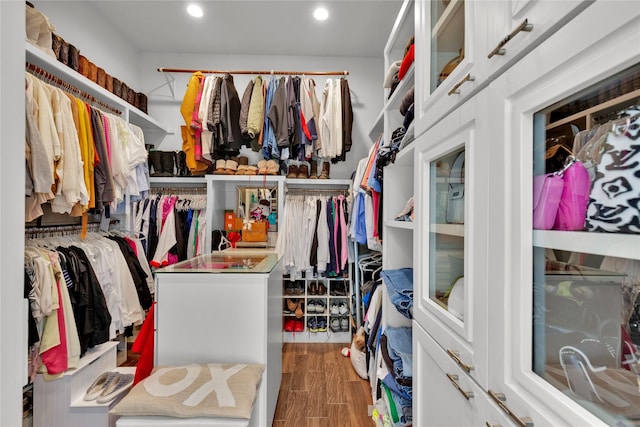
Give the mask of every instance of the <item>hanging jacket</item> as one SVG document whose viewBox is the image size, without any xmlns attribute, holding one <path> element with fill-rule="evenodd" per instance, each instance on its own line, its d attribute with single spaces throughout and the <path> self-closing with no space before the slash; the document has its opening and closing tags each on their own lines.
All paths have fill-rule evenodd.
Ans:
<svg viewBox="0 0 640 427">
<path fill-rule="evenodd" d="M 248 119 L 249 111 L 254 84 L 253 80 L 250 80 L 246 87 L 242 97 L 241 104 L 239 123 L 241 132 L 244 140 L 248 141 L 250 138 L 248 134 Z"/>
<path fill-rule="evenodd" d="M 263 136 L 262 147 L 262 154 L 265 159 L 278 159 L 280 156 L 280 152 L 278 147 L 272 117 L 271 119 L 270 111 L 273 103 L 273 99 L 277 90 L 279 84 L 278 80 L 271 78 L 268 85 L 265 100 Z"/>
<path fill-rule="evenodd" d="M 285 77 L 281 77 L 274 95 L 269 109 L 268 116 L 273 126 L 277 147 L 289 147 L 288 111 L 286 87 L 286 81 Z"/>
<path fill-rule="evenodd" d="M 180 107 L 180 111 L 186 126 L 187 130 L 184 135 L 182 149 L 186 154 L 186 163 L 191 172 L 197 174 L 202 174 L 209 166 L 204 162 L 196 160 L 195 153 L 195 130 L 190 127 L 192 121 L 196 98 L 200 86 L 200 82 L 204 77 L 200 71 L 193 73 L 188 83 L 184 97 Z"/>
<path fill-rule="evenodd" d="M 240 114 L 241 104 L 233 81 L 233 77 L 229 74 L 225 74 L 221 87 L 221 120 L 223 131 L 224 146 L 222 148 L 225 152 L 234 155 L 238 153 L 242 144 L 242 133 L 240 127 Z"/>
</svg>

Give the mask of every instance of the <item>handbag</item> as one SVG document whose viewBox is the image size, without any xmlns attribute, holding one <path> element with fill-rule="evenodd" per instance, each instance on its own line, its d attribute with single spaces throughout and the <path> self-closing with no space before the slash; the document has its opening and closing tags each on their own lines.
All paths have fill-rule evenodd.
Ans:
<svg viewBox="0 0 640 427">
<path fill-rule="evenodd" d="M 460 224 L 464 223 L 464 194 L 465 190 L 464 185 L 464 173 L 465 151 L 459 153 L 454 161 L 450 174 L 448 183 L 447 204 L 445 219 L 447 223 L 456 223 Z"/>
<path fill-rule="evenodd" d="M 586 231 L 631 233 L 636 234 L 640 233 L 640 145 L 638 141 L 640 133 L 640 112 L 637 108 L 627 111 L 626 123 L 619 125 L 615 124 L 606 136 L 603 143 L 599 146 L 600 159 L 595 165 L 595 178 L 591 186 L 590 197 L 587 210 Z"/>
<path fill-rule="evenodd" d="M 588 172 L 581 162 L 570 156 L 567 160 L 567 164 L 559 174 L 563 177 L 563 187 L 553 228 L 559 230 L 584 230 L 591 181 Z"/>
<path fill-rule="evenodd" d="M 533 181 L 533 228 L 548 230 L 553 228 L 555 221 L 564 185 L 563 177 L 554 172 L 543 175 L 534 176 Z"/>
<path fill-rule="evenodd" d="M 438 77 L 437 86 L 439 86 L 454 70 L 462 61 L 464 58 L 464 49 L 459 49 L 459 55 L 450 60 L 442 69 Z"/>
</svg>

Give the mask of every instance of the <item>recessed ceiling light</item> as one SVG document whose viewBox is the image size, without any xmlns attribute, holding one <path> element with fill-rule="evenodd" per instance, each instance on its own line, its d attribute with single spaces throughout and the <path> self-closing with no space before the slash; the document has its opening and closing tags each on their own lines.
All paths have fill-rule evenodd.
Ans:
<svg viewBox="0 0 640 427">
<path fill-rule="evenodd" d="M 318 7 L 320 8 L 315 9 L 313 15 L 316 20 L 322 21 L 327 19 L 329 15 L 328 10 L 322 7 Z"/>
<path fill-rule="evenodd" d="M 187 7 L 187 11 L 191 16 L 199 18 L 203 16 L 203 11 L 201 7 L 195 4 L 191 4 Z"/>
</svg>

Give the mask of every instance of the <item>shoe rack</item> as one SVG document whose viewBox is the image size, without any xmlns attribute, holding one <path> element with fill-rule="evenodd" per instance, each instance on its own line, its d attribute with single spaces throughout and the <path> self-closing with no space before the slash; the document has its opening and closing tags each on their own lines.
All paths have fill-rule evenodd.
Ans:
<svg viewBox="0 0 640 427">
<path fill-rule="evenodd" d="M 351 341 L 352 316 L 351 297 L 352 293 L 350 275 L 331 277 L 320 277 L 310 274 L 303 274 L 302 277 L 294 278 L 287 275 L 283 276 L 283 288 L 282 305 L 284 342 L 342 342 L 347 343 Z"/>
</svg>

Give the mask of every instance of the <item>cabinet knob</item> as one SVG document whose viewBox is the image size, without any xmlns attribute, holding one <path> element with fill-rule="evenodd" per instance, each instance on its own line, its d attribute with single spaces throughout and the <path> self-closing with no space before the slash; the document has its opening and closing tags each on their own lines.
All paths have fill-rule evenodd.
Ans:
<svg viewBox="0 0 640 427">
<path fill-rule="evenodd" d="M 489 59 L 496 55 L 505 55 L 506 51 L 504 47 L 507 43 L 513 39 L 516 35 L 522 31 L 530 32 L 533 28 L 533 24 L 529 23 L 527 19 L 526 19 L 521 23 L 499 42 L 497 46 L 487 55 Z"/>
<path fill-rule="evenodd" d="M 489 395 L 507 415 L 509 415 L 516 424 L 521 427 L 534 427 L 533 419 L 527 417 L 521 418 L 516 415 L 506 404 L 506 396 L 502 393 L 497 393 L 491 390 L 487 390 Z M 486 424 L 489 425 L 489 423 Z"/>
</svg>

